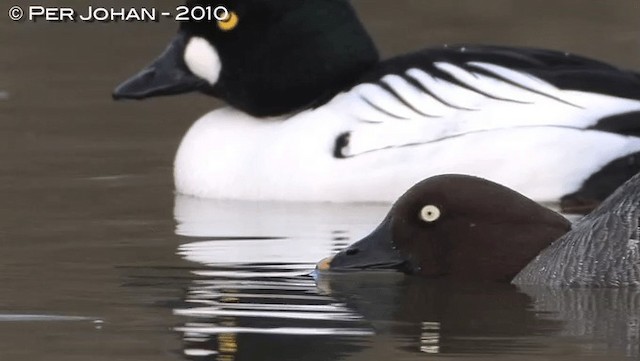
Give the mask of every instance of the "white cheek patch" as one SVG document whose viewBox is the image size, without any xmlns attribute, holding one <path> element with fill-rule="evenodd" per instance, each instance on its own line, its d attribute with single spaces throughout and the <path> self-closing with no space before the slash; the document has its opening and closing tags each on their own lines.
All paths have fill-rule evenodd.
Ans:
<svg viewBox="0 0 640 361">
<path fill-rule="evenodd" d="M 191 72 L 195 75 L 206 80 L 213 86 L 218 81 L 222 65 L 218 53 L 213 45 L 203 38 L 199 37 L 192 37 L 189 41 L 185 49 L 184 56 L 185 63 Z"/>
</svg>

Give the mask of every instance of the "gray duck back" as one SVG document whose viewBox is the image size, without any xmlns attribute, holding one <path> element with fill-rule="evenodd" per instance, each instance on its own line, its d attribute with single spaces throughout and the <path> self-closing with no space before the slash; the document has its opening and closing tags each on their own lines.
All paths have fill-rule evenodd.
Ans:
<svg viewBox="0 0 640 361">
<path fill-rule="evenodd" d="M 640 231 L 639 227 L 640 209 L 640 174 L 633 177 L 619 188 L 596 209 L 577 223 L 572 230 L 546 248 L 515 277 L 512 283 L 522 285 L 539 285 L 565 287 L 623 287 L 640 285 Z"/>
</svg>

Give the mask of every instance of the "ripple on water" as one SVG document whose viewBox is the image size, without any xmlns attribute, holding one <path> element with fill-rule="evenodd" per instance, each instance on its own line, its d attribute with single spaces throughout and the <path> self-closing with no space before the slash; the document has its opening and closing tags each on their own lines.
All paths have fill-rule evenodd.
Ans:
<svg viewBox="0 0 640 361">
<path fill-rule="evenodd" d="M 374 333 L 364 318 L 344 304 L 321 292 L 311 274 L 317 261 L 342 247 L 351 232 L 364 233 L 352 225 L 336 231 L 329 226 L 339 215 L 324 217 L 331 212 L 314 212 L 315 217 L 307 218 L 304 211 L 278 206 L 271 207 L 268 217 L 257 215 L 266 209 L 249 204 L 235 205 L 233 210 L 223 207 L 201 208 L 199 202 L 194 200 L 197 209 L 186 212 L 197 217 L 186 217 L 178 228 L 180 233 L 189 235 L 176 252 L 185 259 L 199 265 L 191 271 L 193 279 L 186 293 L 184 306 L 173 310 L 176 315 L 185 317 L 189 320 L 175 329 L 183 334 L 186 355 L 192 358 L 215 356 L 219 359 L 237 359 L 248 353 L 259 355 L 260 359 L 283 359 L 309 353 L 309 349 L 321 350 L 328 355 L 338 355 L 346 352 Z M 250 237 L 238 236 L 237 224 L 244 223 L 243 229 Z M 318 223 L 311 227 L 312 219 Z"/>
<path fill-rule="evenodd" d="M 525 355 L 531 360 L 542 359 L 576 360 L 584 356 L 603 356 L 618 360 L 640 356 L 637 317 L 638 292 L 630 291 L 622 298 L 618 293 L 569 290 L 562 292 L 522 289 L 507 285 L 493 288 L 488 285 L 454 285 L 443 282 L 430 283 L 414 277 L 356 274 L 313 278 L 311 274 L 317 261 L 337 251 L 369 232 L 386 213 L 387 206 L 320 205 L 226 202 L 177 198 L 176 206 L 177 232 L 183 239 L 176 254 L 195 265 L 190 271 L 190 283 L 181 306 L 174 308 L 174 313 L 187 320 L 175 329 L 183 335 L 185 355 L 189 357 L 223 360 L 334 360 L 347 355 L 357 355 L 367 359 L 422 359 L 425 354 L 446 354 L 454 359 L 481 356 L 491 360 L 493 355 Z"/>
<path fill-rule="evenodd" d="M 94 318 L 78 316 L 49 315 L 35 314 L 0 314 L 0 322 L 51 322 L 74 321 L 89 321 L 98 322 L 101 321 Z"/>
</svg>

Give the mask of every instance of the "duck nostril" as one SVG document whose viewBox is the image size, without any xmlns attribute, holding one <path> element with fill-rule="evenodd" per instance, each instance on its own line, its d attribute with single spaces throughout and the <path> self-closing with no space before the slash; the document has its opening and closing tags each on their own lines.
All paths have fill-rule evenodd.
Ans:
<svg viewBox="0 0 640 361">
<path fill-rule="evenodd" d="M 346 254 L 348 256 L 350 256 L 355 255 L 359 253 L 359 250 L 356 248 L 349 248 L 351 249 L 347 249 Z"/>
</svg>

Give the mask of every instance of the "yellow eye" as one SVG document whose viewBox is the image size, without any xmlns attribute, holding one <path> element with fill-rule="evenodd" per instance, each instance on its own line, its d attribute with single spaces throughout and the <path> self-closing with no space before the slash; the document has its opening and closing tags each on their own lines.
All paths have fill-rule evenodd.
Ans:
<svg viewBox="0 0 640 361">
<path fill-rule="evenodd" d="M 431 223 L 439 219 L 441 215 L 441 211 L 440 210 L 437 206 L 431 205 L 427 205 L 422 208 L 420 214 L 421 219 L 426 222 Z"/>
<path fill-rule="evenodd" d="M 229 11 L 227 18 L 224 20 L 218 20 L 217 24 L 220 30 L 225 31 L 230 31 L 232 30 L 238 25 L 239 19 L 238 15 L 234 12 L 233 11 Z"/>
</svg>

